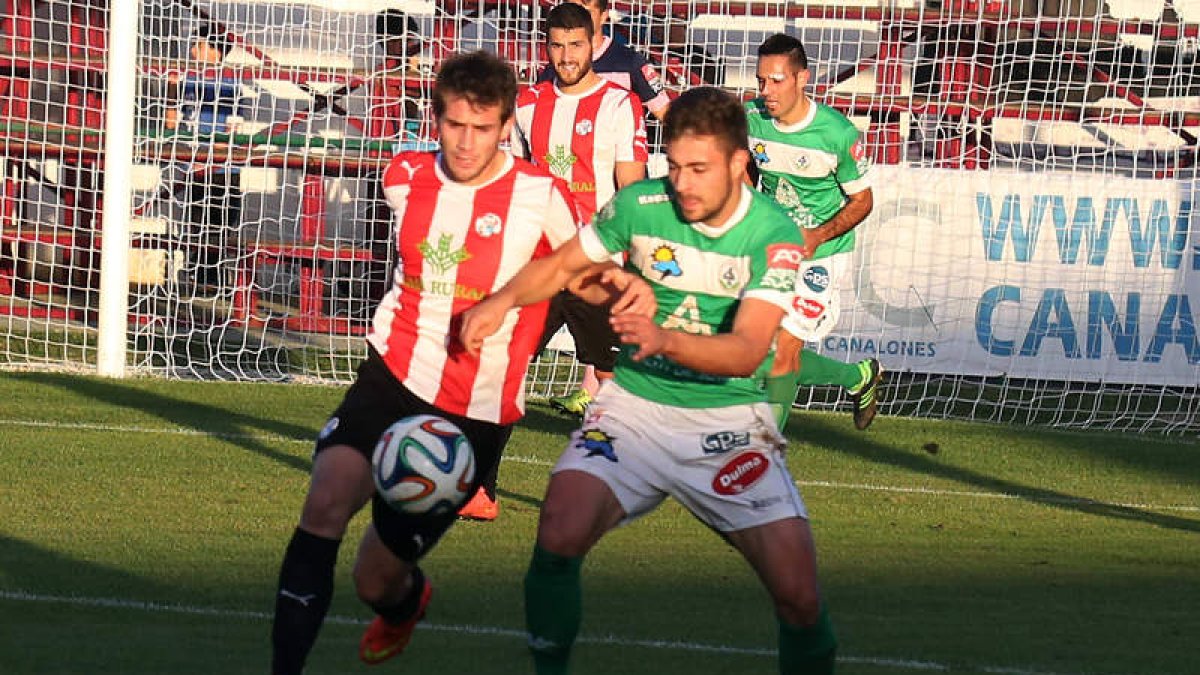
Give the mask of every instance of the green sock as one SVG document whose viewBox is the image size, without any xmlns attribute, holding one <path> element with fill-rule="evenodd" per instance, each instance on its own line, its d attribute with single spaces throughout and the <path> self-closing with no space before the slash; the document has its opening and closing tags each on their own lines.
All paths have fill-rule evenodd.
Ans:
<svg viewBox="0 0 1200 675">
<path fill-rule="evenodd" d="M 836 638 L 826 609 L 823 605 L 815 625 L 798 627 L 779 621 L 779 671 L 781 675 L 831 675 L 834 671 L 836 648 Z"/>
<path fill-rule="evenodd" d="M 793 406 L 796 400 L 799 384 L 800 372 L 789 372 L 776 376 L 770 376 L 766 378 L 766 389 L 767 401 L 770 406 L 779 430 L 783 431 Z"/>
<path fill-rule="evenodd" d="M 799 377 L 800 384 L 808 386 L 833 385 L 838 385 L 849 390 L 854 390 L 862 386 L 869 375 L 864 373 L 858 363 L 847 363 L 833 359 L 803 348 L 801 355 L 801 367 Z"/>
<path fill-rule="evenodd" d="M 565 675 L 568 671 L 570 651 L 579 629 L 582 611 L 580 572 L 582 558 L 571 558 L 554 554 L 536 546 L 525 579 L 525 607 L 529 644 L 537 675 Z"/>
</svg>

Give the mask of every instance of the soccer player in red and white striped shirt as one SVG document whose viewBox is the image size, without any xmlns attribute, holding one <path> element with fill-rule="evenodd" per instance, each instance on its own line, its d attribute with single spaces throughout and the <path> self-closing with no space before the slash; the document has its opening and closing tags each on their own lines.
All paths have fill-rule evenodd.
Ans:
<svg viewBox="0 0 1200 675">
<path fill-rule="evenodd" d="M 599 76 L 592 68 L 592 18 L 586 9 L 575 3 L 562 3 L 549 11 L 546 18 L 547 53 L 555 78 L 526 88 L 518 97 L 511 146 L 514 153 L 527 158 L 565 180 L 588 220 L 621 187 L 646 177 L 647 150 L 643 108 L 636 95 Z M 589 366 L 583 389 L 562 399 L 551 399 L 552 405 L 565 399 L 576 404 L 580 413 L 602 380 L 612 378 L 617 342 L 604 307 L 589 304 L 565 290 L 553 299 L 538 349 L 539 353 L 563 324 L 567 325 L 574 339 L 579 360 Z M 461 516 L 489 521 L 498 515 L 494 474 L 489 474 L 477 494 L 460 511 Z"/>
<path fill-rule="evenodd" d="M 522 415 L 525 371 L 544 324 L 546 304 L 510 314 L 502 330 L 477 354 L 464 351 L 457 337 L 460 314 L 500 287 L 530 260 L 545 255 L 574 235 L 581 219 L 564 183 L 543 170 L 500 149 L 500 142 L 510 134 L 517 84 L 510 66 L 492 54 L 477 52 L 452 57 L 440 68 L 433 94 L 433 109 L 441 139 L 441 153 L 403 153 L 392 160 L 384 175 L 384 194 L 393 211 L 397 261 L 391 288 L 376 311 L 368 341 L 369 351 L 353 385 L 316 440 L 310 488 L 281 567 L 273 630 L 273 673 L 300 674 L 329 606 L 337 551 L 351 517 L 370 501 L 374 518 L 364 535 L 354 573 L 358 595 L 378 614 L 360 643 L 360 658 L 374 664 L 402 652 L 429 602 L 431 588 L 417 564 L 457 518 L 454 513 L 405 515 L 388 507 L 375 492 L 370 470 L 372 450 L 383 431 L 399 418 L 427 412 L 448 419 L 465 432 L 474 451 L 478 477 L 487 476 L 498 462 L 513 423 Z"/>
</svg>

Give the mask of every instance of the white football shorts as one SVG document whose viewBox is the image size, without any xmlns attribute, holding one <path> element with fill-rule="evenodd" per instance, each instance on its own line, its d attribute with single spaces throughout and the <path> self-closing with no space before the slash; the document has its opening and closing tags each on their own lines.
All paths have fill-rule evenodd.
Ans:
<svg viewBox="0 0 1200 675">
<path fill-rule="evenodd" d="M 826 337 L 834 328 L 840 315 L 840 291 L 852 268 L 852 252 L 843 252 L 819 259 L 802 261 L 798 272 L 796 290 L 791 307 L 781 323 L 782 328 L 803 341 L 814 342 Z"/>
<path fill-rule="evenodd" d="M 669 494 L 703 522 L 721 532 L 737 531 L 792 517 L 808 518 L 805 505 L 787 468 L 785 458 L 786 441 L 777 430 L 770 408 L 764 403 L 700 409 L 662 405 L 633 395 L 609 379 L 602 385 L 581 428 L 575 433 L 552 472 L 576 470 L 593 475 L 608 484 L 626 513 L 622 525 L 633 521 L 657 507 Z"/>
</svg>

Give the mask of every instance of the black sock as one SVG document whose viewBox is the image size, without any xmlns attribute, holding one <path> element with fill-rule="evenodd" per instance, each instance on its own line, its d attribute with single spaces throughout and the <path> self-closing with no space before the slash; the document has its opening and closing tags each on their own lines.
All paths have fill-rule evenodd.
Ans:
<svg viewBox="0 0 1200 675">
<path fill-rule="evenodd" d="M 372 605 L 372 609 L 388 623 L 394 625 L 398 625 L 413 618 L 419 610 L 422 593 L 427 582 L 425 576 L 419 567 L 414 567 L 411 573 L 412 584 L 406 597 L 397 605 L 385 607 Z"/>
<path fill-rule="evenodd" d="M 340 540 L 323 538 L 297 528 L 288 546 L 281 566 L 272 633 L 273 652 L 272 675 L 299 675 L 302 671 L 309 652 L 314 644 L 332 599 L 334 572 Z"/>
</svg>

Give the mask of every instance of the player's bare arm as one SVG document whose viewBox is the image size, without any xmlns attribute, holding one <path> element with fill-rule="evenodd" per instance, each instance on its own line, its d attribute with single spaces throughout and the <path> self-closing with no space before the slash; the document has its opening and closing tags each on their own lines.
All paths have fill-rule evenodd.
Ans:
<svg viewBox="0 0 1200 675">
<path fill-rule="evenodd" d="M 632 312 L 652 317 L 657 309 L 657 303 L 652 288 L 641 276 L 625 270 L 610 261 L 598 264 L 573 278 L 567 285 L 567 290 L 593 305 L 608 305 L 610 314 Z"/>
<path fill-rule="evenodd" d="M 852 230 L 865 220 L 873 208 L 873 196 L 871 188 L 847 196 L 847 201 L 843 206 L 834 216 L 818 227 L 803 230 L 806 248 L 806 257 L 811 256 L 817 247 L 825 242 L 836 238 Z"/>
<path fill-rule="evenodd" d="M 614 171 L 617 187 L 621 188 L 646 178 L 646 166 L 644 162 L 628 161 L 615 162 Z"/>
<path fill-rule="evenodd" d="M 679 364 L 699 372 L 731 377 L 750 376 L 765 358 L 770 348 L 775 331 L 784 313 L 784 309 L 763 300 L 747 297 L 739 306 L 731 332 L 714 335 L 699 335 L 671 329 L 664 329 L 644 315 L 628 313 L 613 316 L 610 321 L 622 342 L 640 346 L 633 358 L 640 361 L 651 356 L 660 354 Z"/>
</svg>

